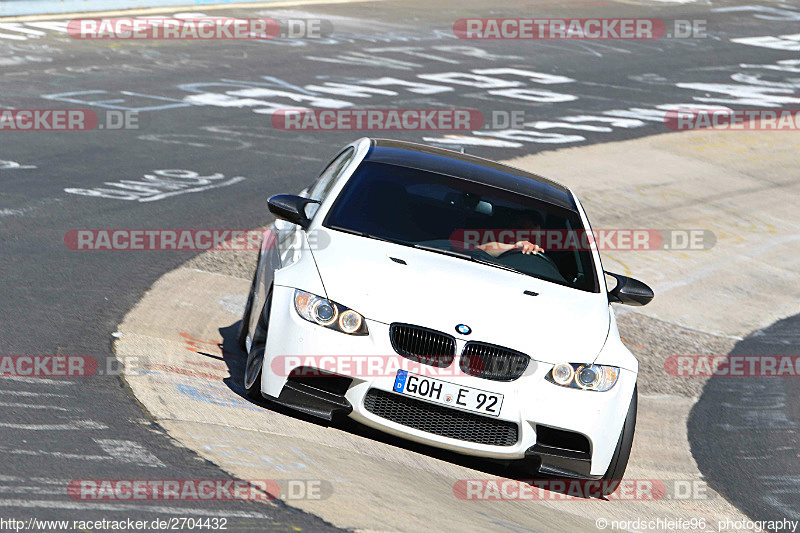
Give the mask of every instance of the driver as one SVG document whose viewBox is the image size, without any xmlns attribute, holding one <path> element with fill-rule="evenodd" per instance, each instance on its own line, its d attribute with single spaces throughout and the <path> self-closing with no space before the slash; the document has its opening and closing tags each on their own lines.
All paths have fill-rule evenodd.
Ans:
<svg viewBox="0 0 800 533">
<path fill-rule="evenodd" d="M 497 257 L 503 253 L 510 250 L 520 249 L 522 254 L 535 254 L 544 253 L 544 249 L 538 245 L 527 240 L 521 240 L 514 243 L 488 242 L 478 245 L 478 248 L 487 253 L 493 257 Z M 529 230 L 533 233 L 539 231 L 543 221 L 543 216 L 537 211 L 525 214 L 518 218 L 517 223 L 517 230 Z"/>
</svg>

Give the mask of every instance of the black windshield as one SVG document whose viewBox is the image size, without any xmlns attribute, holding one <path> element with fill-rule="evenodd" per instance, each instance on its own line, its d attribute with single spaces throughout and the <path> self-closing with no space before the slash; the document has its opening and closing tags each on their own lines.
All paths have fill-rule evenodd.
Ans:
<svg viewBox="0 0 800 533">
<path fill-rule="evenodd" d="M 493 265 L 589 292 L 599 292 L 590 250 L 561 247 L 552 238 L 567 232 L 583 232 L 583 227 L 577 212 L 522 195 L 475 182 L 411 168 L 369 161 L 362 164 L 338 196 L 324 223 L 326 227 L 391 241 L 432 251 L 455 252 L 454 256 Z M 540 254 L 521 254 L 518 250 L 500 251 L 521 240 L 540 243 L 545 251 Z"/>
</svg>

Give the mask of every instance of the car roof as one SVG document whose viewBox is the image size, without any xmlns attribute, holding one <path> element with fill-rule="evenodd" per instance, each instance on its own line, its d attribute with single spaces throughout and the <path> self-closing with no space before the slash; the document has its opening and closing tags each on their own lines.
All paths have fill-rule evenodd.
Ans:
<svg viewBox="0 0 800 533">
<path fill-rule="evenodd" d="M 372 146 L 364 160 L 417 169 L 446 175 L 491 186 L 524 195 L 577 212 L 574 198 L 567 187 L 544 177 L 490 160 L 445 149 L 409 142 L 385 139 L 370 139 Z"/>
</svg>

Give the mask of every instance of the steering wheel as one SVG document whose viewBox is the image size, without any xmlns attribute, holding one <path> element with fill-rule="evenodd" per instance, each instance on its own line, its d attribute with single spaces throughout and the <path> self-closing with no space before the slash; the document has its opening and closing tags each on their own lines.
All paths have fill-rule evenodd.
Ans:
<svg viewBox="0 0 800 533">
<path fill-rule="evenodd" d="M 529 254 L 524 254 L 530 256 L 539 258 L 546 261 L 552 265 L 557 271 L 559 270 L 555 262 L 551 258 L 547 256 L 542 253 L 533 253 Z M 523 250 L 516 248 L 510 250 L 506 250 L 496 257 L 496 259 L 500 259 L 514 254 L 523 254 Z"/>
</svg>

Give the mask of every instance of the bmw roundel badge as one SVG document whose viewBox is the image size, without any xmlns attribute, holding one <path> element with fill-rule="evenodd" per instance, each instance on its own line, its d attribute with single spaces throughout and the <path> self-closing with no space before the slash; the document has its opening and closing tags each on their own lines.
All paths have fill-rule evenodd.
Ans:
<svg viewBox="0 0 800 533">
<path fill-rule="evenodd" d="M 464 335 L 469 335 L 471 332 L 471 328 L 468 326 L 464 324 L 458 324 L 455 329 L 458 333 Z"/>
</svg>

